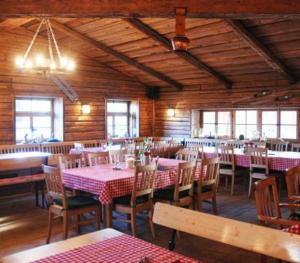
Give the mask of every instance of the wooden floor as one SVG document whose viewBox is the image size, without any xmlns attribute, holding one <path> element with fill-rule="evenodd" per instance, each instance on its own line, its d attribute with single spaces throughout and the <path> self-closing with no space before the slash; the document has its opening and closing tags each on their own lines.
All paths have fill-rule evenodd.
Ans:
<svg viewBox="0 0 300 263">
<path fill-rule="evenodd" d="M 5 255 L 31 248 L 45 244 L 47 225 L 47 209 L 36 208 L 33 195 L 28 194 L 26 195 L 18 196 L 2 199 L 0 199 L 0 258 Z M 259 255 L 204 239 L 191 236 L 186 234 L 182 234 L 181 239 L 177 242 L 176 251 L 188 256 L 198 259 L 205 263 L 220 262 L 241 262 L 246 263 L 255 262 L 259 262 Z M 229 195 L 229 192 L 222 188 L 219 192 L 217 201 L 218 203 L 219 215 L 225 217 L 253 223 L 256 223 L 256 214 L 255 203 L 253 199 L 248 199 L 246 193 L 246 187 L 241 183 L 237 188 L 237 192 L 233 197 Z M 142 215 L 138 222 L 138 237 L 166 248 L 171 233 L 170 230 L 162 227 L 156 226 L 157 238 L 153 241 L 146 221 Z M 62 239 L 62 222 L 58 220 L 54 228 L 51 243 Z M 114 223 L 115 228 L 129 234 L 128 225 L 121 223 Z M 82 233 L 85 233 L 94 231 L 94 226 L 87 226 L 82 228 Z M 211 213 L 210 204 L 204 204 L 204 211 Z M 75 236 L 76 232 L 71 232 L 70 236 Z M 273 263 L 273 260 L 268 261 Z"/>
</svg>

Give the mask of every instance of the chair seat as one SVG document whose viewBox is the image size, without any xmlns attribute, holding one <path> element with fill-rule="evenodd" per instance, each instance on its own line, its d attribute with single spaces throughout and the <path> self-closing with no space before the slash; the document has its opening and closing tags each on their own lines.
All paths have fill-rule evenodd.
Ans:
<svg viewBox="0 0 300 263">
<path fill-rule="evenodd" d="M 154 199 L 159 200 L 159 199 L 164 200 L 173 201 L 174 199 L 174 192 L 175 188 L 174 187 L 172 188 L 168 188 L 160 189 L 154 192 Z M 179 193 L 179 198 L 183 198 L 188 196 L 189 194 L 189 190 L 187 190 Z"/>
<path fill-rule="evenodd" d="M 219 175 L 233 175 L 233 170 L 231 169 L 220 169 L 219 173 L 221 174 Z"/>
<path fill-rule="evenodd" d="M 206 185 L 202 186 L 202 193 L 209 192 L 213 191 L 213 185 Z M 194 188 L 194 193 L 197 194 L 198 192 L 198 187 L 196 184 Z"/>
<path fill-rule="evenodd" d="M 131 195 L 128 195 L 124 196 L 118 197 L 114 199 L 114 204 L 119 204 L 123 205 L 130 206 L 131 199 Z M 147 195 L 142 195 L 144 196 L 138 196 L 136 199 L 136 203 L 137 205 L 147 202 L 149 199 Z"/>
<path fill-rule="evenodd" d="M 267 177 L 267 175 L 262 173 L 252 173 L 249 175 L 253 178 L 258 179 L 266 179 Z"/>
<path fill-rule="evenodd" d="M 73 197 L 68 197 L 68 208 L 66 209 L 75 209 L 77 208 L 89 206 L 98 204 L 99 202 L 95 199 L 91 197 L 85 196 L 71 196 Z M 55 203 L 62 206 L 63 205 L 61 197 L 53 200 L 54 202 Z"/>
</svg>

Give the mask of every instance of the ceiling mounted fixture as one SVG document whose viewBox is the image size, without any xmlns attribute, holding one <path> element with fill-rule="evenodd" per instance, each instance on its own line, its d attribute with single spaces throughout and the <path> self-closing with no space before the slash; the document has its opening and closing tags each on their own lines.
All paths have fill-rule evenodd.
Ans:
<svg viewBox="0 0 300 263">
<path fill-rule="evenodd" d="M 62 55 L 58 46 L 51 24 L 49 18 L 42 18 L 42 19 L 28 47 L 24 55 L 16 57 L 16 66 L 21 72 L 38 73 L 46 75 L 53 74 L 65 74 L 74 71 L 75 67 L 75 63 L 73 60 L 66 57 Z M 34 55 L 30 54 L 31 51 L 36 39 L 40 32 L 43 25 L 45 26 L 47 31 L 48 45 L 48 56 L 44 56 L 41 51 Z"/>
<path fill-rule="evenodd" d="M 190 42 L 188 38 L 186 37 L 185 32 L 185 20 L 187 11 L 186 8 L 176 8 L 175 11 L 175 23 L 176 21 L 175 30 L 176 34 L 174 38 L 171 40 L 173 49 L 175 51 L 186 51 L 188 47 L 189 42 Z"/>
</svg>

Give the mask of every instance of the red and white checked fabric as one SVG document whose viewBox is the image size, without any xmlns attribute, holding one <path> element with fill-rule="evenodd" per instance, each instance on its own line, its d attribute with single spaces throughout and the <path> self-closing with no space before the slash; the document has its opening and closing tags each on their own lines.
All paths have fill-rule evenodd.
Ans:
<svg viewBox="0 0 300 263">
<path fill-rule="evenodd" d="M 36 174 L 34 175 L 29 175 L 19 176 L 11 178 L 8 178 L 0 179 L 0 186 L 5 186 L 18 184 L 29 183 L 34 182 L 41 181 L 45 180 L 45 178 L 44 174 Z"/>
<path fill-rule="evenodd" d="M 283 229 L 283 231 L 291 233 L 300 235 L 300 224 L 295 224 L 297 225 L 293 225 L 287 228 Z"/>
<path fill-rule="evenodd" d="M 195 263 L 200 261 L 189 258 L 179 254 L 157 246 L 139 239 L 124 234 L 117 237 L 112 238 L 92 244 L 84 246 L 35 261 L 35 263 L 64 263 L 68 262 L 77 263 L 83 262 L 96 263 L 96 262 L 101 263 L 107 262 L 112 263 L 138 263 L 143 257 L 147 257 L 154 263 Z"/>
<path fill-rule="evenodd" d="M 290 168 L 300 165 L 300 157 L 298 158 L 293 158 L 292 156 L 282 157 L 284 156 L 275 156 L 269 155 L 268 158 L 268 165 L 270 170 L 279 171 L 285 171 Z M 250 167 L 250 156 L 246 154 L 235 154 L 235 162 L 237 166 L 244 167 Z M 217 156 L 217 154 L 213 152 L 205 152 L 205 157 L 208 158 L 212 158 Z M 284 155 L 286 153 L 281 153 L 281 155 Z M 287 154 L 285 155 L 289 155 L 291 154 Z"/>
</svg>

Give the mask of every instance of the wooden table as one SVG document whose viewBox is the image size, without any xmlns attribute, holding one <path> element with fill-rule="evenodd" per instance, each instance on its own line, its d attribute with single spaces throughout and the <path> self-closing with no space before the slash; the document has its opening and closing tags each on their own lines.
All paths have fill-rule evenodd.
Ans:
<svg viewBox="0 0 300 263">
<path fill-rule="evenodd" d="M 21 153 L 0 154 L 0 171 L 8 171 L 13 170 L 28 169 L 37 167 L 41 167 L 42 165 L 47 163 L 47 159 L 51 154 L 50 153 L 42 152 L 19 152 Z"/>
<path fill-rule="evenodd" d="M 71 169 L 67 169 L 63 171 L 64 185 L 67 187 L 91 193 L 96 195 L 99 197 L 99 201 L 105 206 L 105 220 L 107 228 L 111 226 L 111 205 L 114 198 L 126 195 L 131 194 L 133 188 L 134 178 L 134 169 L 125 168 L 125 163 L 121 163 L 121 170 L 113 170 L 113 164 L 107 164 L 96 166 Z M 158 166 L 162 169 L 156 172 L 155 188 L 163 188 L 174 184 L 175 182 L 177 164 L 182 161 L 171 159 L 160 158 Z"/>
<path fill-rule="evenodd" d="M 3 263 L 35 262 L 44 263 L 48 263 L 83 262 L 116 262 L 123 263 L 134 262 L 139 262 L 142 258 L 147 257 L 154 263 L 167 262 L 174 262 L 197 263 L 198 261 L 168 250 L 134 237 L 122 233 L 112 229 L 105 229 L 99 231 L 49 245 L 46 245 L 8 256 L 2 259 Z"/>
</svg>

